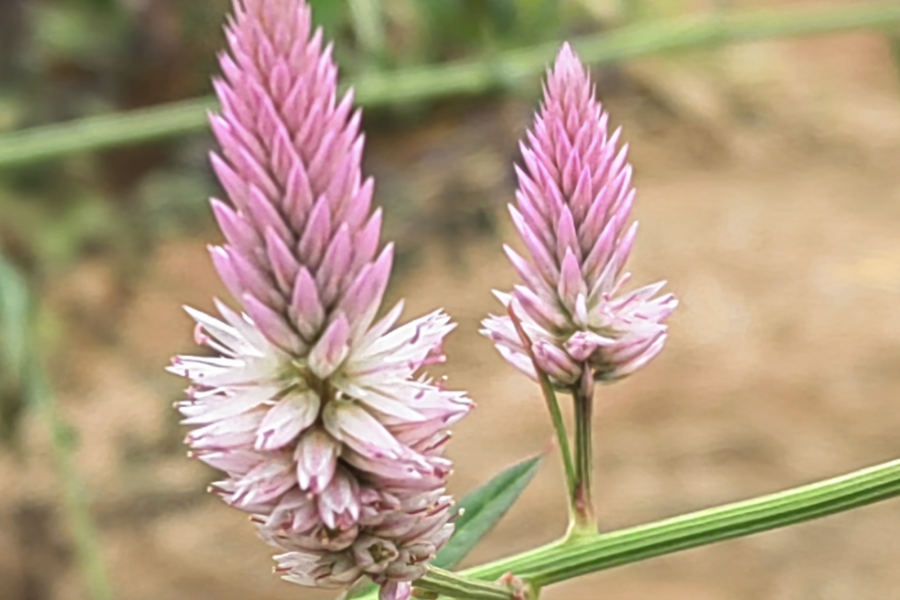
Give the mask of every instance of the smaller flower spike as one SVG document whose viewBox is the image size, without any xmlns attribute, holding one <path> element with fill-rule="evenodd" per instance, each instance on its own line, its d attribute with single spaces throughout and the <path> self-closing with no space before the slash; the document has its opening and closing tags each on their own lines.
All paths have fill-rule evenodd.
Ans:
<svg viewBox="0 0 900 600">
<path fill-rule="evenodd" d="M 212 488 L 230 505 L 251 514 L 262 538 L 279 549 L 277 571 L 290 581 L 309 586 L 340 588 L 366 575 L 382 586 L 382 596 L 401 600 L 451 533 L 452 499 L 443 492 L 452 464 L 442 456 L 449 428 L 471 410 L 471 402 L 461 393 L 446 390 L 418 374 L 423 367 L 443 359 L 440 343 L 455 326 L 439 311 L 396 328 L 402 303 L 376 322 L 392 263 L 392 245 L 379 250 L 381 212 L 371 208 L 373 183 L 361 174 L 363 139 L 350 93 L 337 97 L 337 69 L 319 31 L 312 31 L 310 9 L 304 0 L 237 0 L 225 34 L 231 51 L 219 56 L 224 78 L 214 82 L 222 110 L 210 119 L 222 151 L 211 160 L 230 202 L 211 202 L 226 243 L 212 249 L 212 259 L 223 281 L 243 308 L 241 314 L 217 302 L 220 319 L 188 308 L 197 325 L 197 341 L 211 348 L 217 357 L 180 356 L 170 370 L 191 380 L 189 399 L 177 405 L 191 429 L 187 439 L 192 455 L 225 474 Z"/>
<path fill-rule="evenodd" d="M 672 294 L 657 296 L 664 283 L 658 283 L 627 293 L 620 291 L 631 275 L 623 270 L 635 238 L 637 223 L 628 224 L 635 193 L 631 183 L 631 167 L 626 160 L 626 147 L 618 149 L 620 130 L 607 134 L 608 117 L 596 100 L 588 72 L 568 44 L 564 44 L 544 87 L 544 103 L 521 149 L 525 166 L 516 168 L 519 181 L 516 206 L 509 205 L 513 223 L 522 237 L 529 259 L 507 246 L 505 250 L 522 282 L 510 293 L 497 293 L 499 300 L 520 319 L 532 343 L 533 363 L 508 316 L 492 316 L 485 320 L 483 330 L 509 362 L 535 379 L 534 364 L 558 386 L 572 389 L 587 368 L 594 381 L 611 381 L 629 375 L 651 360 L 662 349 L 668 329 L 664 323 L 678 303 Z"/>
</svg>

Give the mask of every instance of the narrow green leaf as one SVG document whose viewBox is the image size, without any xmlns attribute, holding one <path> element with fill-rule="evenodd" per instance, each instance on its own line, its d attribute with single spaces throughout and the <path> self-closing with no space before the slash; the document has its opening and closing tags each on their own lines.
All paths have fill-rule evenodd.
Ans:
<svg viewBox="0 0 900 600">
<path fill-rule="evenodd" d="M 0 333 L 0 373 L 18 380 L 22 376 L 23 367 L 27 352 L 29 314 L 29 302 L 27 286 L 19 272 L 0 254 Z"/>
<path fill-rule="evenodd" d="M 44 419 L 49 430 L 53 454 L 62 488 L 62 507 L 73 542 L 75 554 L 90 600 L 109 600 L 113 597 L 102 556 L 102 546 L 90 513 L 88 493 L 75 465 L 75 450 L 74 431 L 61 415 L 49 381 L 42 367 L 34 340 L 34 298 L 29 292 L 26 278 L 0 253 L 0 432 L 14 424 L 8 422 L 11 414 L 8 402 L 16 401 L 14 417 L 21 410 L 23 401 L 28 402 L 28 407 Z M 4 394 L 9 377 L 14 385 L 11 395 Z"/>
<path fill-rule="evenodd" d="M 27 366 L 29 359 L 31 317 L 29 293 L 24 277 L 0 253 L 0 442 L 14 442 L 20 416 L 24 408 L 27 383 Z"/>
<path fill-rule="evenodd" d="M 456 530 L 452 538 L 438 554 L 432 564 L 443 569 L 452 569 L 463 559 L 506 513 L 514 504 L 538 470 L 542 456 L 536 456 L 515 465 L 502 472 L 487 483 L 467 495 L 459 504 L 460 515 L 456 521 Z"/>
<path fill-rule="evenodd" d="M 891 59 L 897 75 L 900 76 L 900 29 L 898 31 L 886 34 Z"/>
<path fill-rule="evenodd" d="M 458 503 L 457 514 L 462 513 L 455 521 L 456 529 L 452 538 L 438 554 L 431 564 L 442 569 L 451 569 L 461 561 L 496 523 L 500 520 L 516 501 L 537 472 L 542 456 L 537 456 L 519 463 L 507 469 L 482 486 L 471 492 Z M 377 588 L 374 584 L 361 582 L 340 596 L 340 600 L 351 600 L 374 594 Z"/>
</svg>

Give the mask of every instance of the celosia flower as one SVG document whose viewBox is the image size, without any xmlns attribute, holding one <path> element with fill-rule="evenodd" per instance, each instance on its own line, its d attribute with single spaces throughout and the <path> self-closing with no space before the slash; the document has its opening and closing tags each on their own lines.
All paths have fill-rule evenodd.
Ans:
<svg viewBox="0 0 900 600">
<path fill-rule="evenodd" d="M 402 308 L 400 304 L 375 323 L 392 264 L 392 245 L 378 252 L 382 212 L 371 210 L 373 180 L 362 180 L 360 165 L 363 143 L 350 92 L 338 100 L 330 46 L 323 49 L 321 31 L 311 32 L 310 8 L 301 0 L 237 0 L 226 33 L 231 52 L 219 58 L 225 78 L 214 83 L 222 109 L 210 122 L 223 151 L 211 161 L 231 203 L 212 200 L 212 206 L 227 243 L 211 249 L 213 261 L 224 283 L 244 309 L 242 315 L 217 302 L 221 319 L 188 309 L 197 324 L 197 341 L 214 349 L 217 357 L 177 357 L 171 370 L 192 380 L 188 400 L 178 405 L 192 429 L 187 439 L 194 456 L 225 473 L 225 479 L 212 486 L 228 504 L 252 514 L 263 538 L 285 552 L 275 558 L 285 579 L 308 586 L 343 586 L 366 574 L 382 585 L 383 595 L 399 599 L 410 592 L 409 582 L 424 574 L 424 565 L 450 536 L 451 500 L 443 491 L 452 464 L 441 454 L 448 438 L 446 428 L 466 414 L 472 404 L 463 394 L 446 390 L 415 374 L 422 366 L 442 360 L 441 339 L 454 327 L 440 311 L 393 329 Z"/>
<path fill-rule="evenodd" d="M 626 146 L 617 151 L 620 129 L 607 136 L 608 117 L 598 103 L 587 71 L 567 43 L 561 50 L 545 84 L 544 103 L 526 143 L 520 144 L 525 168 L 517 168 L 519 183 L 516 206 L 510 206 L 511 217 L 531 257 L 529 261 L 507 246 L 505 250 L 522 282 L 509 294 L 497 293 L 499 298 L 522 322 L 523 328 L 532 343 L 534 362 L 558 387 L 571 388 L 588 368 L 593 380 L 611 381 L 632 373 L 653 358 L 662 348 L 668 331 L 664 322 L 678 303 L 672 295 L 656 296 L 664 281 L 626 294 L 620 291 L 631 275 L 622 272 L 635 238 L 637 223 L 627 224 L 635 196 L 631 183 L 631 167 L 626 161 Z M 533 364 L 508 315 L 486 318 L 483 332 L 491 338 L 504 358 L 527 374 L 536 378 Z"/>
</svg>

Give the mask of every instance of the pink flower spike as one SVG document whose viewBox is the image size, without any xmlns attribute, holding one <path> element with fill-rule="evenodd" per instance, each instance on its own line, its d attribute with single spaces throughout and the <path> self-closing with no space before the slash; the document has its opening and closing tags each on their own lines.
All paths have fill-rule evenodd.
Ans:
<svg viewBox="0 0 900 600">
<path fill-rule="evenodd" d="M 168 370 L 191 381 L 187 400 L 176 404 L 190 430 L 186 437 L 193 456 L 224 473 L 211 489 L 231 506 L 250 514 L 262 539 L 280 549 L 277 571 L 289 582 L 318 587 L 343 587 L 367 574 L 396 600 L 409 597 L 411 581 L 423 574 L 424 565 L 447 540 L 452 529 L 450 507 L 443 490 L 453 465 L 442 454 L 449 436 L 447 428 L 468 413 L 472 404 L 464 395 L 433 384 L 422 370 L 444 359 L 441 340 L 454 328 L 446 314 L 435 312 L 395 328 L 403 303 L 376 322 L 392 267 L 393 245 L 381 243 L 382 210 L 372 207 L 374 182 L 362 174 L 361 113 L 354 109 L 352 92 L 338 96 L 336 66 L 319 30 L 314 29 L 306 0 L 236 0 L 225 31 L 229 50 L 218 59 L 224 77 L 213 82 L 221 107 L 209 120 L 220 147 L 210 160 L 227 198 L 212 201 L 212 209 L 226 242 L 210 249 L 213 264 L 241 310 L 215 302 L 221 319 L 190 309 L 197 343 L 207 346 L 215 356 L 178 356 Z M 382 551 L 377 560 L 366 554 L 374 539 Z"/>
<path fill-rule="evenodd" d="M 636 223 L 628 223 L 635 195 L 631 182 L 631 167 L 626 160 L 626 145 L 619 149 L 619 129 L 608 135 L 608 117 L 596 99 L 588 71 L 568 44 L 564 44 L 547 76 L 542 107 L 520 148 L 524 164 L 515 168 L 519 183 L 515 206 L 509 206 L 513 222 L 531 256 L 529 260 L 504 247 L 522 283 L 515 292 L 523 327 L 533 341 L 534 358 L 555 385 L 569 390 L 587 369 L 594 380 L 610 382 L 636 371 L 660 351 L 665 338 L 665 320 L 678 304 L 672 295 L 654 298 L 662 286 L 647 286 L 638 293 L 617 295 L 628 276 L 623 270 L 636 236 Z M 529 352 L 516 337 L 508 315 L 486 318 L 482 332 L 489 337 L 507 361 L 534 378 Z"/>
</svg>

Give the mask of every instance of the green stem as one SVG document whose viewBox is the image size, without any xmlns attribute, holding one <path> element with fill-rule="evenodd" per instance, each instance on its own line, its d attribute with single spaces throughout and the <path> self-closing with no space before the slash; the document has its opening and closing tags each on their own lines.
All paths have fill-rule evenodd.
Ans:
<svg viewBox="0 0 900 600">
<path fill-rule="evenodd" d="M 538 365 L 533 352 L 531 340 L 525 331 L 520 320 L 513 310 L 513 305 L 511 302 L 508 307 L 508 314 L 538 377 L 543 396 L 549 412 L 563 463 L 567 489 L 567 496 L 569 501 L 570 525 L 574 525 L 578 520 L 579 510 L 576 497 L 576 471 L 573 461 L 567 432 L 560 407 L 555 391 L 546 373 L 542 372 Z"/>
<path fill-rule="evenodd" d="M 900 459 L 832 479 L 778 493 L 605 534 L 554 543 L 525 553 L 465 571 L 464 575 L 491 580 L 510 572 L 540 587 L 610 568 L 658 556 L 791 525 L 853 509 L 900 495 Z"/>
<path fill-rule="evenodd" d="M 574 39 L 573 44 L 585 62 L 597 64 L 668 51 L 683 50 L 782 37 L 811 35 L 878 27 L 885 28 L 900 24 L 900 4 L 894 1 L 863 5 L 747 11 L 685 17 L 632 25 L 608 32 Z M 66 123 L 42 126 L 0 135 L 0 168 L 31 163 L 70 154 L 150 141 L 207 129 L 206 111 L 215 105 L 214 98 L 200 98 L 151 108 L 86 118 Z M 560 45 L 555 43 L 501 52 L 478 61 L 465 61 L 368 74 L 351 83 L 355 87 L 357 102 L 363 107 L 426 100 L 449 95 L 477 95 L 542 72 Z"/>
<path fill-rule="evenodd" d="M 513 593 L 511 589 L 502 585 L 464 576 L 429 565 L 426 575 L 415 582 L 415 587 L 419 590 L 430 592 L 453 598 L 464 600 L 512 600 Z"/>
<path fill-rule="evenodd" d="M 74 434 L 60 413 L 54 395 L 44 374 L 37 364 L 32 364 L 29 370 L 29 394 L 31 403 L 40 410 L 49 428 L 53 455 L 63 489 L 63 509 L 74 544 L 76 560 L 88 590 L 88 597 L 92 600 L 112 600 L 112 593 L 102 556 L 100 545 L 89 507 L 88 496 L 74 461 L 75 441 Z"/>
<path fill-rule="evenodd" d="M 593 502 L 592 483 L 593 452 L 592 443 L 593 388 L 590 368 L 585 368 L 582 382 L 573 389 L 572 395 L 574 407 L 575 429 L 575 478 L 573 504 L 576 510 L 574 523 L 568 534 L 573 537 L 596 534 L 597 529 L 595 511 Z"/>
<path fill-rule="evenodd" d="M 22 392 L 27 404 L 48 426 L 52 455 L 62 488 L 62 510 L 74 547 L 76 559 L 87 590 L 87 597 L 93 600 L 109 600 L 112 596 L 103 561 L 100 546 L 89 510 L 87 494 L 80 478 L 73 458 L 76 444 L 73 433 L 61 414 L 54 395 L 41 364 L 38 350 L 40 346 L 36 330 L 38 302 L 32 293 L 24 276 L 0 254 L 0 330 L 5 336 L 0 341 L 0 372 L 0 378 L 7 375 Z"/>
<path fill-rule="evenodd" d="M 27 164 L 71 154 L 144 143 L 208 129 L 207 112 L 216 107 L 216 100 L 211 96 L 179 102 L 122 112 L 99 115 L 57 124 L 45 125 L 0 135 L 0 169 Z"/>
</svg>

